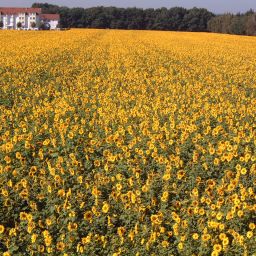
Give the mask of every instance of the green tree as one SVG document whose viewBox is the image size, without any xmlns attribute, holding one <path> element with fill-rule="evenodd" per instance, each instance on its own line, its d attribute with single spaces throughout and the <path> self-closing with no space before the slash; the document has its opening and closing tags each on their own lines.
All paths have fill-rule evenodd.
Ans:
<svg viewBox="0 0 256 256">
<path fill-rule="evenodd" d="M 18 29 L 22 28 L 22 23 L 20 22 L 17 23 L 17 28 L 20 28 Z"/>
<path fill-rule="evenodd" d="M 233 16 L 231 21 L 230 28 L 230 29 L 229 33 L 234 34 L 240 35 L 244 35 L 245 33 L 245 16 L 243 15 L 237 15 Z"/>
<path fill-rule="evenodd" d="M 41 22 L 39 26 L 40 31 L 41 30 L 45 30 L 45 23 L 43 22 Z"/>
<path fill-rule="evenodd" d="M 31 22 L 30 24 L 31 28 L 36 28 L 36 23 L 35 22 Z"/>
<path fill-rule="evenodd" d="M 217 16 L 212 18 L 208 23 L 208 29 L 210 32 L 221 33 L 229 34 L 232 33 L 232 28 L 231 28 L 233 17 L 233 15 L 228 13 L 226 14 Z"/>
<path fill-rule="evenodd" d="M 169 17 L 168 21 L 169 23 L 169 27 L 167 27 L 171 30 L 181 30 L 181 31 L 186 29 L 186 25 L 184 21 L 184 18 L 188 11 L 184 8 L 180 7 L 174 7 L 169 10 Z"/>
<path fill-rule="evenodd" d="M 186 30 L 189 31 L 207 31 L 207 25 L 209 20 L 213 17 L 214 17 L 214 14 L 210 12 L 206 9 L 202 8 L 198 8 L 194 7 L 194 8 L 189 10 L 188 12 L 184 17 L 183 21 L 186 27 Z"/>
<path fill-rule="evenodd" d="M 33 5 L 32 3 L 32 8 L 40 8 L 42 9 L 42 13 L 52 14 L 59 13 L 61 7 L 60 7 L 57 5 L 50 4 L 46 3 L 34 3 Z"/>
<path fill-rule="evenodd" d="M 250 35 L 251 36 L 256 35 L 256 13 L 255 15 L 254 13 L 246 17 L 246 21 L 245 26 L 246 35 Z"/>
<path fill-rule="evenodd" d="M 154 14 L 154 18 L 152 26 L 152 29 L 157 30 L 168 30 L 168 24 L 169 26 L 168 17 L 168 9 L 166 8 L 159 8 L 161 9 L 156 9 Z"/>
<path fill-rule="evenodd" d="M 212 32 L 223 33 L 233 34 L 244 35 L 255 35 L 256 33 L 256 14 L 252 11 L 254 10 L 250 10 L 244 14 L 239 13 L 235 15 L 227 13 L 227 14 L 217 16 L 212 18 L 208 23 L 208 30 Z"/>
</svg>

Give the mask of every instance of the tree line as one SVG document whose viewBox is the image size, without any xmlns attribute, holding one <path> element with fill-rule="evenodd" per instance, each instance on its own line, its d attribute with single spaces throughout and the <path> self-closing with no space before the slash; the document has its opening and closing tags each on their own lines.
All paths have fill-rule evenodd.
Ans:
<svg viewBox="0 0 256 256">
<path fill-rule="evenodd" d="M 60 6 L 44 3 L 36 3 L 31 6 L 37 8 L 42 8 L 42 13 L 59 13 L 61 18 L 60 22 L 60 26 L 66 28 L 72 27 L 73 28 L 99 28 L 122 29 L 154 30 L 166 30 L 189 31 L 207 31 L 207 22 L 215 15 L 204 8 L 195 8 L 188 10 L 181 7 L 177 7 L 169 9 L 165 8 L 153 9 L 127 8 L 105 7 L 96 7 L 84 9 L 85 8 L 76 8 L 58 7 Z"/>
<path fill-rule="evenodd" d="M 229 13 L 221 15 L 216 16 L 209 20 L 208 25 L 208 30 L 212 32 L 221 33 L 231 34 L 244 35 L 256 35 L 256 13 L 252 10 L 249 11 L 243 14 L 239 13 L 235 15 Z"/>
<path fill-rule="evenodd" d="M 256 13 L 252 10 L 251 10 L 244 14 L 230 14 L 216 15 L 204 8 L 197 8 L 187 9 L 182 7 L 151 9 L 129 8 L 106 7 L 80 8 L 73 8 L 63 7 L 46 3 L 34 3 L 31 7 L 38 8 L 42 8 L 42 13 L 56 13 L 60 14 L 60 27 L 65 28 L 94 28 L 127 29 L 150 30 L 163 30 L 204 32 L 205 31 L 220 33 L 224 33 L 246 35 L 256 35 Z"/>
</svg>

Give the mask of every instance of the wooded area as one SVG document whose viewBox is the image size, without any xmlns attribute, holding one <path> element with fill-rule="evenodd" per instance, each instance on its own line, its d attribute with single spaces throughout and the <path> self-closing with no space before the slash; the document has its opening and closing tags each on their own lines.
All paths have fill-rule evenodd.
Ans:
<svg viewBox="0 0 256 256">
<path fill-rule="evenodd" d="M 241 13 L 235 14 L 237 15 L 229 14 L 219 15 L 212 18 L 208 23 L 208 30 L 212 32 L 229 34 L 248 35 L 256 35 L 256 14 L 252 9 L 244 14 L 239 14 Z"/>
<path fill-rule="evenodd" d="M 128 8 L 105 7 L 81 8 L 74 8 L 62 7 L 46 3 L 34 3 L 31 7 L 38 8 L 42 8 L 43 13 L 59 13 L 61 17 L 60 23 L 60 27 L 65 28 L 99 28 L 122 29 L 154 30 L 189 31 L 202 32 L 206 31 L 220 33 L 224 33 L 246 35 L 256 35 L 256 13 L 252 10 L 251 10 L 244 14 L 232 14 L 216 15 L 204 8 L 198 8 L 186 9 L 181 7 L 152 9 Z"/>
</svg>

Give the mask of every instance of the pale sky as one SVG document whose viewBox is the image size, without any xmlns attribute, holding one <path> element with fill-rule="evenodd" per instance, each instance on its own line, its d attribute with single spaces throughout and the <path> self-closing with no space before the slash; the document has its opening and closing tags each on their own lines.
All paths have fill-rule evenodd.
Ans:
<svg viewBox="0 0 256 256">
<path fill-rule="evenodd" d="M 53 4 L 64 6 L 73 7 L 82 7 L 105 6 L 128 7 L 151 8 L 167 7 L 168 8 L 177 6 L 181 6 L 187 8 L 198 7 L 202 7 L 206 8 L 215 13 L 232 12 L 245 12 L 251 8 L 256 10 L 256 0 L 136 0 L 74 0 L 37 0 L 0 0 L 0 7 L 30 7 L 32 3 L 37 2 L 47 2 Z"/>
</svg>

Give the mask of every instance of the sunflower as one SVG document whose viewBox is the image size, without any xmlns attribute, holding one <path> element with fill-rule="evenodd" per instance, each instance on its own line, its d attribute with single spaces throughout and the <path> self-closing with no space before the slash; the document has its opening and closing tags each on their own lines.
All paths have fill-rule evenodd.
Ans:
<svg viewBox="0 0 256 256">
<path fill-rule="evenodd" d="M 106 212 L 107 214 L 110 208 L 109 204 L 106 202 L 105 201 L 102 208 L 102 212 L 106 214 Z"/>
<path fill-rule="evenodd" d="M 48 146 L 50 143 L 50 139 L 47 139 L 43 141 L 43 145 L 46 146 Z"/>
<path fill-rule="evenodd" d="M 178 170 L 177 176 L 178 180 L 181 180 L 185 175 L 185 174 L 184 170 L 180 170 L 179 172 Z"/>
<path fill-rule="evenodd" d="M 222 243 L 224 247 L 228 245 L 229 243 L 229 239 L 226 237 L 222 242 Z"/>
<path fill-rule="evenodd" d="M 223 247 L 219 244 L 215 244 L 213 247 L 214 251 L 219 252 L 221 252 L 222 248 Z"/>
<path fill-rule="evenodd" d="M 251 222 L 249 225 L 249 229 L 254 230 L 255 228 L 255 224 Z"/>
<path fill-rule="evenodd" d="M 123 237 L 126 231 L 125 227 L 118 227 L 117 232 L 120 237 Z"/>
<path fill-rule="evenodd" d="M 70 231 L 74 231 L 77 230 L 78 225 L 76 224 L 78 223 L 73 223 L 69 222 L 68 227 L 69 232 Z"/>
<path fill-rule="evenodd" d="M 91 221 L 93 216 L 92 212 L 90 211 L 88 211 L 84 213 L 84 219 L 87 221 Z"/>
<path fill-rule="evenodd" d="M 252 231 L 248 231 L 246 235 L 248 237 L 246 238 L 250 238 L 249 239 L 253 237 L 253 232 Z"/>
<path fill-rule="evenodd" d="M 16 156 L 17 159 L 21 159 L 22 156 L 20 152 L 16 152 L 15 156 Z"/>
<path fill-rule="evenodd" d="M 167 248 L 169 246 L 169 242 L 165 240 L 163 241 L 161 242 L 163 243 L 161 243 L 164 248 Z"/>
<path fill-rule="evenodd" d="M 20 220 L 22 221 L 23 220 L 27 220 L 27 213 L 23 212 L 20 212 Z"/>
<path fill-rule="evenodd" d="M 247 171 L 246 168 L 242 168 L 241 170 L 241 174 L 244 175 L 248 172 Z"/>
<path fill-rule="evenodd" d="M 202 237 L 202 241 L 204 242 L 208 242 L 206 241 L 210 240 L 211 236 L 208 234 L 203 234 Z"/>
<path fill-rule="evenodd" d="M 101 164 L 99 160 L 95 160 L 94 163 L 95 168 L 96 167 L 100 167 Z"/>
<path fill-rule="evenodd" d="M 219 254 L 219 252 L 215 251 L 214 250 L 211 254 L 211 256 L 218 256 Z"/>
<path fill-rule="evenodd" d="M 65 248 L 65 243 L 63 242 L 57 242 L 57 246 L 56 247 L 58 251 L 63 251 Z"/>
<path fill-rule="evenodd" d="M 194 233 L 192 236 L 192 237 L 194 240 L 198 240 L 199 236 L 198 233 Z"/>
<path fill-rule="evenodd" d="M 3 233 L 5 229 L 3 225 L 0 225 L 0 234 L 2 234 Z"/>
<path fill-rule="evenodd" d="M 182 242 L 181 242 L 179 243 L 178 244 L 178 248 L 179 250 L 183 250 L 184 246 Z"/>
</svg>

